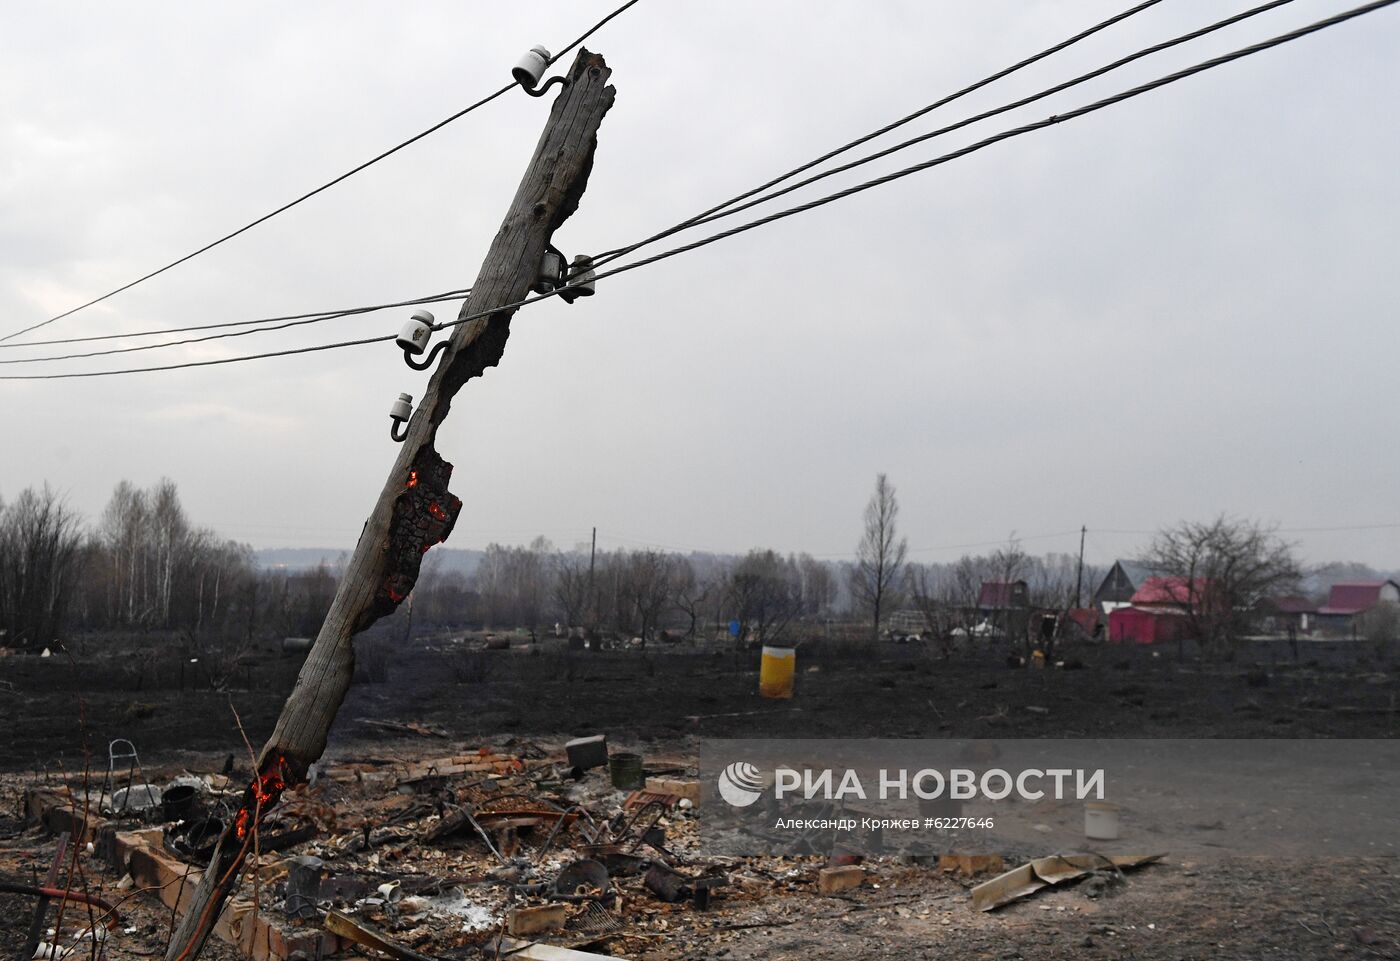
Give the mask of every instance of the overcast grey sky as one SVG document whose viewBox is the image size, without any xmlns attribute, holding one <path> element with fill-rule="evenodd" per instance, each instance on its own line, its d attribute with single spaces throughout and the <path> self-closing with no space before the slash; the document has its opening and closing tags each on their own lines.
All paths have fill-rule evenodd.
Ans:
<svg viewBox="0 0 1400 961">
<path fill-rule="evenodd" d="M 1400 528 L 1305 533 L 1302 528 L 1398 524 L 1400 235 L 1399 10 L 1392 8 L 1125 103 L 611 281 L 573 307 L 553 300 L 518 314 L 502 366 L 467 387 L 437 440 L 467 505 L 450 547 L 546 536 L 567 547 L 599 527 L 601 542 L 736 551 L 759 545 L 833 556 L 852 553 L 876 472 L 890 474 L 915 558 L 940 561 L 1018 531 L 1030 551 L 1073 550 L 1083 522 L 1094 561 L 1132 553 L 1158 525 L 1227 512 L 1278 522 L 1309 557 L 1400 565 Z M 7 4 L 0 8 L 0 335 L 48 317 L 179 256 L 406 138 L 501 85 L 518 56 L 534 42 L 558 49 L 616 5 L 600 3 Z M 617 90 L 582 207 L 554 238 L 568 254 L 612 248 L 671 224 L 1118 12 L 1129 0 L 829 3 L 644 0 L 587 42 L 607 58 Z M 48 480 L 93 518 L 119 480 L 175 479 L 193 519 L 255 546 L 351 546 L 394 457 L 386 408 L 400 390 L 419 396 L 426 381 L 388 344 L 222 367 L 70 381 L 0 382 L 5 417 L 0 497 Z M 368 171 L 183 267 L 43 330 L 55 338 L 204 323 L 400 299 L 469 285 L 547 116 L 548 103 L 515 91 Z M 1080 104 L 1355 4 L 1299 0 L 1279 10 L 798 194 L 803 199 Z M 1244 3 L 1167 2 L 905 129 L 919 134 L 1244 8 Z M 409 311 L 399 310 L 280 332 L 99 360 L 5 366 L 34 373 L 209 358 L 394 332 Z M 0 350 L 5 360 L 48 349 Z"/>
</svg>

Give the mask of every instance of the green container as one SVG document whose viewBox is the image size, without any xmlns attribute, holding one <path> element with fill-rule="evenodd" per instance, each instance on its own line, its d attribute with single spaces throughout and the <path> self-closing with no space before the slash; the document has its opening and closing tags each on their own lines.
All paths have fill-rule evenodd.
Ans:
<svg viewBox="0 0 1400 961">
<path fill-rule="evenodd" d="M 610 755 L 608 763 L 611 782 L 614 788 L 621 790 L 634 790 L 641 789 L 645 782 L 642 756 L 634 753 L 619 752 Z"/>
</svg>

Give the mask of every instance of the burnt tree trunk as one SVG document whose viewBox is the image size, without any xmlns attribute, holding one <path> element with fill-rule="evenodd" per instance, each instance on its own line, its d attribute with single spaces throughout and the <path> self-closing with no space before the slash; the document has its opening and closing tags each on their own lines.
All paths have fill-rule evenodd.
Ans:
<svg viewBox="0 0 1400 961">
<path fill-rule="evenodd" d="M 499 363 L 508 335 L 513 303 L 527 296 L 553 232 L 576 210 L 592 167 L 598 129 L 615 96 L 604 59 L 581 48 L 569 72 L 570 82 L 555 99 L 544 132 L 459 316 L 502 307 L 499 311 L 453 328 L 450 342 L 410 420 L 405 439 L 341 581 L 333 603 L 267 744 L 262 749 L 253 781 L 246 789 L 241 809 L 224 834 L 167 951 L 167 961 L 191 961 L 198 954 L 237 881 L 259 819 L 275 805 L 283 790 L 304 781 L 308 767 L 320 757 L 354 671 L 353 636 L 394 610 L 413 588 L 425 550 L 447 538 L 463 503 L 446 489 L 453 469 L 434 448 L 436 429 L 448 414 L 454 395 L 467 381 Z"/>
</svg>

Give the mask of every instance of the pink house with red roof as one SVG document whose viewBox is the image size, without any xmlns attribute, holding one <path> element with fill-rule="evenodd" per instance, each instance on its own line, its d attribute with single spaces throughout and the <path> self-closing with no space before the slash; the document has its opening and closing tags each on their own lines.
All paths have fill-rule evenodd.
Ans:
<svg viewBox="0 0 1400 961">
<path fill-rule="evenodd" d="M 1204 600 L 1207 586 L 1207 579 L 1173 576 L 1151 576 L 1133 593 L 1128 606 L 1117 608 L 1109 613 L 1109 638 L 1110 642 L 1148 644 L 1176 641 L 1189 636 L 1190 621 L 1186 614 L 1200 607 Z"/>
<path fill-rule="evenodd" d="M 1132 606 L 1146 608 L 1173 608 L 1183 612 L 1200 606 L 1205 594 L 1207 582 L 1205 578 L 1188 578 L 1177 576 L 1150 576 L 1129 599 Z"/>
</svg>

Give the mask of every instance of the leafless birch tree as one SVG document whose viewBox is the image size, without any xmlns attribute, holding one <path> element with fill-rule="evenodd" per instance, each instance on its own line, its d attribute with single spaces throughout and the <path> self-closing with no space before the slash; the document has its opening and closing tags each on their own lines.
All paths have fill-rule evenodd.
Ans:
<svg viewBox="0 0 1400 961">
<path fill-rule="evenodd" d="M 854 601 L 872 615 L 872 640 L 878 640 L 882 613 L 898 604 L 898 576 L 907 554 L 907 540 L 898 537 L 896 525 L 898 506 L 894 487 L 889 483 L 885 474 L 877 475 L 875 490 L 865 509 L 863 535 L 857 551 L 857 561 L 852 573 L 851 588 Z"/>
</svg>

